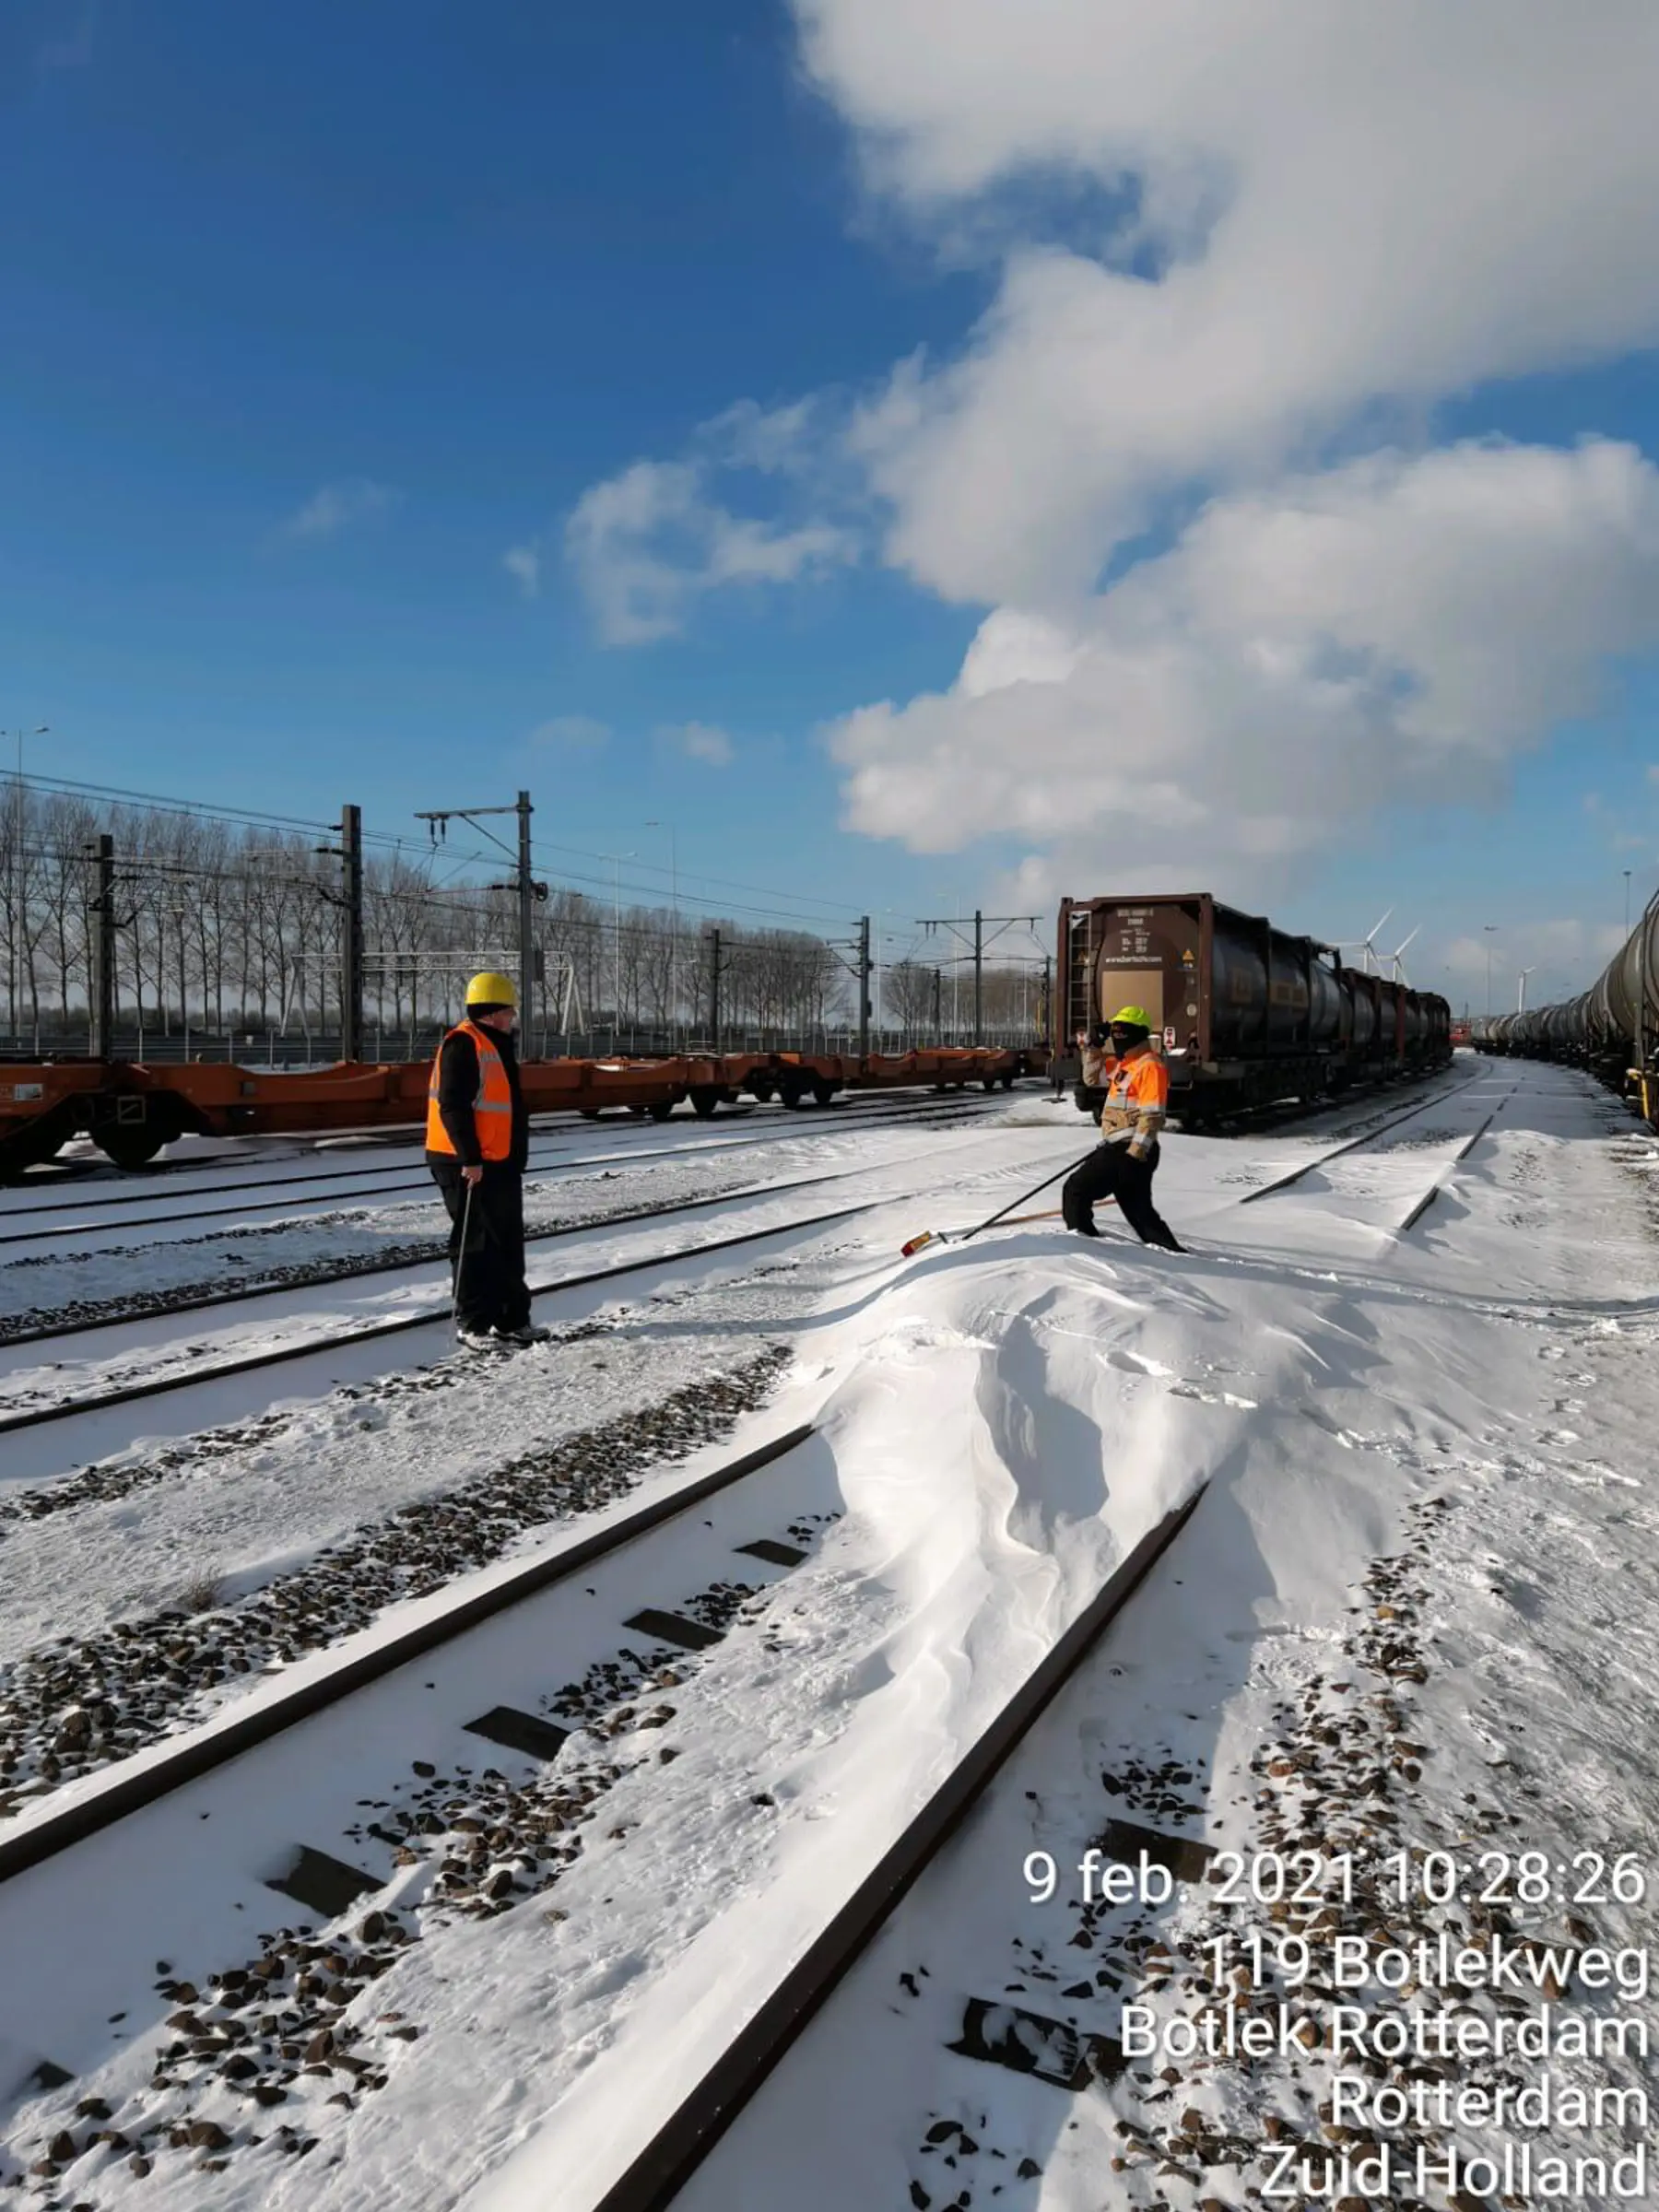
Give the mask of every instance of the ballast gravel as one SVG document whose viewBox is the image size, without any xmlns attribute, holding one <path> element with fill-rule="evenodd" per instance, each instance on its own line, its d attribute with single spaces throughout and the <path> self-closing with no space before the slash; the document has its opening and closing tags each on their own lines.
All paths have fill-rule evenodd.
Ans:
<svg viewBox="0 0 1659 2212">
<path fill-rule="evenodd" d="M 28 1342 L 76 1327 L 158 1316 L 283 1290 L 313 1288 L 444 1261 L 448 1242 L 429 1233 L 441 1210 L 434 1192 L 420 1201 L 316 1215 L 302 1221 L 239 1227 L 167 1241 L 136 1237 L 123 1245 L 77 1253 L 32 1254 L 0 1266 L 0 1306 L 27 1300 L 0 1316 L 0 1345 Z M 566 1182 L 525 1185 L 526 1240 L 536 1241 L 671 1212 L 679 1206 L 766 1186 L 751 1160 L 686 1165 L 668 1163 L 600 1173 L 573 1189 Z"/>
<path fill-rule="evenodd" d="M 791 1358 L 789 1347 L 772 1343 L 735 1369 L 690 1382 L 655 1402 L 541 1449 L 532 1449 L 438 1496 L 415 1502 L 321 1552 L 313 1560 L 231 1607 L 196 1611 L 180 1606 L 30 1653 L 0 1673 L 0 1818 L 205 1715 L 238 1679 L 264 1675 L 370 1626 L 384 1606 L 430 1594 L 457 1576 L 500 1559 L 527 1531 L 598 1510 L 632 1491 L 644 1475 L 717 1440 L 768 1398 Z"/>
<path fill-rule="evenodd" d="M 1435 1497 L 1406 1508 L 1405 1547 L 1371 1562 L 1334 1661 L 1275 1709 L 1272 1733 L 1234 1777 L 1253 1815 L 1246 1863 L 1283 1865 L 1286 1893 L 1221 1897 L 1222 1865 L 1182 1885 L 1171 1907 L 1081 1902 L 1068 1908 L 1069 1933 L 1047 1944 L 1016 1938 L 1006 2000 L 1034 2007 L 1049 2032 L 1047 2055 L 1078 2070 L 1071 2087 L 1111 2095 L 1119 2113 L 1101 2199 L 1128 2204 L 1192 2203 L 1215 2212 L 1275 2193 L 1285 2202 L 1334 2202 L 1363 2212 L 1370 2200 L 1342 2194 L 1343 2161 L 1371 2158 L 1378 2146 L 1359 2130 L 1336 2124 L 1329 2097 L 1335 2007 L 1363 2003 L 1371 2014 L 1433 2012 L 1447 1994 L 1432 1985 L 1337 1987 L 1331 1976 L 1337 1941 L 1358 1946 L 1365 1957 L 1499 1942 L 1511 1952 L 1620 1940 L 1620 1931 L 1582 1907 L 1527 1908 L 1465 1891 L 1437 1900 L 1426 1881 L 1403 1899 L 1394 1854 L 1518 1853 L 1536 1831 L 1538 1785 L 1497 1768 L 1488 1791 L 1453 1797 L 1431 1787 L 1431 1724 L 1418 1699 L 1433 1677 L 1433 1585 L 1456 1508 Z M 966 2127 L 959 2113 L 930 2112 L 912 2147 L 914 2212 L 963 2212 L 994 2171 L 1010 2172 L 1019 2144 L 1002 2143 L 989 2105 Z M 1129 1818 L 1169 1838 L 1199 1845 L 1209 1779 L 1165 1742 L 1121 1756 L 1102 1777 L 1102 1820 Z M 1513 2076 L 1510 2060 L 1477 2053 L 1425 2061 L 1408 2052 L 1399 2060 L 1347 2053 L 1341 2069 L 1394 2089 L 1440 2078 L 1491 2090 Z M 1127 2061 L 1100 2030 L 1131 2001 L 1197 2035 L 1197 2054 L 1177 2062 Z M 1230 2020 L 1275 2023 L 1291 2018 L 1300 2055 L 1277 2065 L 1203 2048 Z M 1408 2171 L 1421 2148 L 1434 2166 L 1469 2155 L 1461 2136 L 1408 2121 L 1387 2135 L 1392 2156 Z M 1510 1989 L 1457 1988 L 1460 2011 L 1514 2019 L 1533 2012 L 1536 1999 Z M 1308 1869 L 1352 1863 L 1351 1892 L 1335 1878 L 1314 1884 Z M 900 1977 L 901 1996 L 914 1997 L 930 1970 L 921 1963 Z M 1286 2159 L 1302 2185 L 1273 2184 Z M 1488 2200 L 1458 2193 L 1451 2201 L 1471 2212 Z M 1633 2091 L 1641 2076 L 1621 2058 L 1615 2063 Z M 1430 2212 L 1413 2195 L 1395 2196 L 1407 2212 Z"/>
<path fill-rule="evenodd" d="M 668 1697 L 693 1683 L 702 1661 L 677 1648 L 622 1649 L 540 1701 L 572 1732 L 553 1764 L 517 1783 L 494 1767 L 445 1773 L 419 1759 L 394 1797 L 359 1800 L 370 1818 L 346 1832 L 365 1858 L 378 1846 L 401 1900 L 320 1932 L 308 1920 L 257 1935 L 254 1957 L 190 1980 L 158 1959 L 155 1994 L 169 2006 L 148 2084 L 124 2097 L 61 2097 L 56 2112 L 29 2112 L 22 2136 L 0 2150 L 0 2184 L 22 2185 L 32 2202 L 97 2207 L 87 2191 L 123 2162 L 128 2174 L 179 2189 L 189 2172 L 223 2172 L 232 2158 L 309 2156 L 365 2098 L 386 2085 L 401 2049 L 424 2030 L 397 2002 L 394 1970 L 407 1947 L 455 1920 L 498 1917 L 547 1892 L 580 1856 L 606 1794 L 629 1771 L 675 1756 L 665 1735 L 677 1713 Z M 689 1595 L 676 1609 L 720 1632 L 759 1622 L 776 1588 L 718 1581 Z M 803 1550 L 816 1546 L 834 1514 L 803 1516 L 785 1533 Z M 408 1869 L 426 1870 L 412 1892 Z"/>
</svg>

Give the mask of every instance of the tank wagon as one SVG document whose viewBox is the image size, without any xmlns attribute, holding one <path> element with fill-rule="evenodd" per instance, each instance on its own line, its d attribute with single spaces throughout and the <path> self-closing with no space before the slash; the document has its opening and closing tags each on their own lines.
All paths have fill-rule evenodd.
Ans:
<svg viewBox="0 0 1659 2212">
<path fill-rule="evenodd" d="M 371 1065 L 343 1063 L 326 1069 L 285 1074 L 207 1062 L 159 1065 L 65 1059 L 42 1064 L 0 1064 L 0 1177 L 51 1159 L 72 1136 L 86 1133 L 118 1167 L 138 1168 L 186 1133 L 217 1137 L 418 1128 L 427 1112 L 429 1061 Z M 520 1064 L 524 1094 L 532 1115 L 568 1111 L 590 1118 L 614 1108 L 665 1120 L 683 1101 L 702 1116 L 746 1096 L 794 1108 L 828 1105 L 842 1089 L 1010 1088 L 1019 1077 L 1044 1073 L 1048 1056 L 1044 1048 L 937 1047 L 896 1055 L 772 1053 L 633 1059 L 533 1061 Z"/>
<path fill-rule="evenodd" d="M 1451 1007 L 1442 997 L 1342 965 L 1336 949 L 1220 903 L 1209 893 L 1063 900 L 1059 920 L 1053 1050 L 1129 1003 L 1146 1006 L 1171 1073 L 1171 1109 L 1191 1127 L 1244 1109 L 1292 1098 L 1312 1100 L 1450 1063 Z M 1078 1105 L 1091 1111 L 1096 1100 L 1079 1088 Z"/>
<path fill-rule="evenodd" d="M 1478 1051 L 1582 1065 L 1627 1096 L 1644 1118 L 1659 1126 L 1659 899 L 1654 900 L 1594 984 L 1577 997 L 1496 1018 L 1476 1044 Z"/>
</svg>

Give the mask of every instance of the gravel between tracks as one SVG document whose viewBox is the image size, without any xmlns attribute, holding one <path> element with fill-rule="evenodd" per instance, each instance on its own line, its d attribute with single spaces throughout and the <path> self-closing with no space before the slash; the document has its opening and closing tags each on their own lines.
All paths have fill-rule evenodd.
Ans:
<svg viewBox="0 0 1659 2212">
<path fill-rule="evenodd" d="M 239 1227 L 169 1241 L 149 1241 L 136 1233 L 130 1241 L 80 1253 L 52 1253 L 14 1260 L 0 1269 L 0 1300 L 27 1297 L 29 1302 L 0 1317 L 0 1347 L 25 1335 L 88 1322 L 115 1322 L 165 1314 L 184 1300 L 323 1286 L 392 1268 L 441 1263 L 446 1257 L 447 1239 L 410 1233 L 429 1230 L 440 1209 L 435 1192 L 418 1201 L 324 1213 L 300 1222 Z M 525 1231 L 535 1238 L 601 1226 L 621 1216 L 753 1188 L 758 1179 L 754 1161 L 710 1162 L 692 1168 L 671 1164 L 601 1172 L 585 1187 L 525 1182 Z M 142 1268 L 142 1283 L 133 1287 L 135 1267 Z"/>
<path fill-rule="evenodd" d="M 665 1397 L 545 1447 L 522 1453 L 475 1477 L 359 1531 L 236 1606 L 194 1611 L 180 1606 L 22 1657 L 0 1674 L 0 1815 L 9 1814 L 70 1780 L 126 1756 L 210 1711 L 233 1681 L 274 1669 L 369 1627 L 383 1606 L 429 1594 L 455 1577 L 500 1559 L 526 1532 L 606 1507 L 632 1490 L 643 1475 L 716 1440 L 770 1395 L 791 1355 L 785 1347 L 770 1345 L 739 1367 L 685 1385 Z"/>
<path fill-rule="evenodd" d="M 308 1920 L 256 1936 L 257 1952 L 198 1983 L 174 1978 L 171 1961 L 158 1959 L 156 1991 L 171 2005 L 147 2083 L 119 2100 L 86 2097 L 27 2122 L 9 2176 L 0 2148 L 0 2182 L 22 2183 L 32 2200 L 61 2204 L 60 2184 L 75 2166 L 75 2202 L 90 2205 L 83 2191 L 124 2161 L 128 2175 L 169 2183 L 226 2171 L 232 2156 L 266 2164 L 312 2152 L 364 2097 L 386 2086 L 401 2049 L 424 2031 L 399 2004 L 394 1971 L 406 1948 L 454 1920 L 495 1918 L 547 1893 L 580 1857 L 610 1789 L 631 1770 L 677 1756 L 665 1735 L 677 1711 L 666 1698 L 693 1680 L 701 1662 L 680 1649 L 624 1647 L 543 1700 L 544 1709 L 575 1732 L 556 1765 L 517 1783 L 493 1767 L 443 1773 L 429 1761 L 412 1762 L 413 1782 L 394 1785 L 397 1797 L 359 1800 L 369 1817 L 348 1832 L 359 1848 L 378 1844 L 399 1878 L 397 1909 L 377 1909 L 322 1941 Z M 774 1591 L 721 1580 L 680 1601 L 677 1611 L 720 1631 L 761 1621 Z M 805 1515 L 782 1532 L 803 1549 L 815 1547 L 831 1515 Z"/>
</svg>

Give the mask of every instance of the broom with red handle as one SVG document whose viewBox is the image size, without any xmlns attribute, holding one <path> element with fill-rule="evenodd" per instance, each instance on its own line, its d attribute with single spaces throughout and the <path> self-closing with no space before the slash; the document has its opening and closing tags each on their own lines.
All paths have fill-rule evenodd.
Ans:
<svg viewBox="0 0 1659 2212">
<path fill-rule="evenodd" d="M 1002 1221 L 1014 1213 L 1014 1209 L 1082 1166 L 1094 1156 L 1094 1147 L 1089 1154 L 1058 1171 L 1038 1185 L 1019 1195 L 986 1220 L 967 1230 L 958 1233 L 924 1231 L 901 1246 L 901 1256 L 910 1256 L 935 1241 L 962 1242 Z M 1048 1218 L 1053 1215 L 1018 1217 L 1024 1218 Z"/>
</svg>

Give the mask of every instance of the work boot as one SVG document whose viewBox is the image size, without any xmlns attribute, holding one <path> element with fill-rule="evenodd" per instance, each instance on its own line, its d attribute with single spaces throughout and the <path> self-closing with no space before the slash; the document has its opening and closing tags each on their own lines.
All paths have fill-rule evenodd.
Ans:
<svg viewBox="0 0 1659 2212">
<path fill-rule="evenodd" d="M 496 1339 L 521 1347 L 527 1347 L 550 1340 L 551 1332 L 547 1327 L 526 1322 L 512 1327 L 497 1327 L 493 1333 Z"/>
<path fill-rule="evenodd" d="M 456 1341 L 464 1347 L 474 1350 L 496 1348 L 500 1341 L 498 1335 L 487 1327 L 482 1329 L 464 1327 L 456 1331 Z"/>
<path fill-rule="evenodd" d="M 1089 1238 L 1099 1238 L 1100 1234 L 1091 1216 L 1080 1216 L 1074 1220 L 1070 1221 L 1065 1225 L 1077 1233 Z"/>
</svg>

